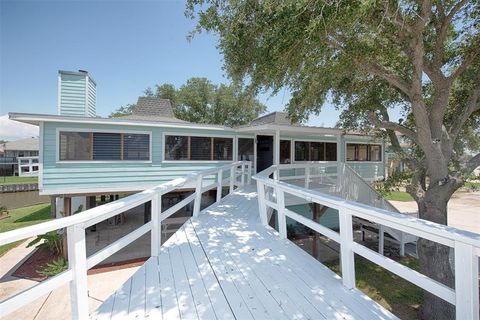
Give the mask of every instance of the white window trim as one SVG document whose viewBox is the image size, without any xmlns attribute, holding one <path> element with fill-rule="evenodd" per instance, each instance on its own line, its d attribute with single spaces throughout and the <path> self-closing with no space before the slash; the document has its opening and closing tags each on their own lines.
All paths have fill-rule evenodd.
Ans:
<svg viewBox="0 0 480 320">
<path fill-rule="evenodd" d="M 384 152 L 384 143 L 380 142 L 374 142 L 370 141 L 360 142 L 344 141 L 344 148 L 345 152 L 344 153 L 344 157 L 345 163 L 358 163 L 362 164 L 366 163 L 373 164 L 383 164 L 384 162 L 385 157 Z M 380 161 L 369 161 L 347 160 L 347 144 L 359 144 L 366 145 L 364 144 L 373 145 L 380 145 L 381 149 L 382 160 Z"/>
<path fill-rule="evenodd" d="M 61 164 L 84 164 L 93 163 L 97 164 L 106 163 L 152 163 L 152 138 L 153 136 L 151 131 L 122 130 L 99 129 L 87 128 L 56 128 L 56 163 Z M 59 143 L 60 139 L 60 132 L 78 132 L 109 133 L 144 134 L 149 135 L 149 160 L 70 160 L 60 160 L 60 147 Z"/>
<path fill-rule="evenodd" d="M 292 150 L 292 155 L 293 163 L 297 163 L 301 164 L 305 163 L 324 164 L 326 164 L 337 163 L 340 158 L 340 155 L 338 154 L 337 155 L 337 160 L 333 161 L 325 161 L 327 160 L 321 161 L 313 161 L 303 160 L 299 161 L 295 160 L 295 143 L 298 142 L 310 142 L 329 143 L 333 143 L 337 144 L 339 143 L 335 140 L 325 140 L 305 139 L 293 139 Z M 338 145 L 337 146 L 337 153 L 338 153 Z"/>
<path fill-rule="evenodd" d="M 205 134 L 194 134 L 171 132 L 162 132 L 162 163 L 171 164 L 169 163 L 190 164 L 194 163 L 207 164 L 219 164 L 230 163 L 235 161 L 235 154 L 236 142 L 235 135 L 229 135 L 217 134 L 213 135 Z M 179 136 L 196 137 L 219 138 L 232 138 L 232 160 L 166 160 L 165 158 L 166 136 Z"/>
</svg>

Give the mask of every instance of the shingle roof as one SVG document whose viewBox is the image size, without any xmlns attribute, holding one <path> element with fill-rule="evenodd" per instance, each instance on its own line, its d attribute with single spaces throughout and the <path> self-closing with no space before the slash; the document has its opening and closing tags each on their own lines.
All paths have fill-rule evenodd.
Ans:
<svg viewBox="0 0 480 320">
<path fill-rule="evenodd" d="M 37 138 L 32 137 L 32 138 L 23 139 L 12 141 L 6 142 L 5 146 L 5 150 L 9 150 L 28 151 L 38 151 L 39 149 L 39 139 Z"/>
<path fill-rule="evenodd" d="M 175 118 L 175 117 L 171 103 L 169 99 L 163 99 L 155 97 L 139 97 L 136 106 L 133 111 L 133 115 L 144 116 L 156 116 L 170 118 Z"/>
<path fill-rule="evenodd" d="M 250 124 L 251 126 L 255 126 L 267 124 L 287 125 L 291 125 L 293 124 L 287 113 L 281 112 L 272 112 L 272 113 L 259 117 L 251 122 Z"/>
</svg>

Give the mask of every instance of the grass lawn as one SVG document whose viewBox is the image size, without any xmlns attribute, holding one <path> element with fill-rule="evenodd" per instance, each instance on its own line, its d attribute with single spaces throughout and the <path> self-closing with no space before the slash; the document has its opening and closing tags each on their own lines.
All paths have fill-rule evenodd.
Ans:
<svg viewBox="0 0 480 320">
<path fill-rule="evenodd" d="M 386 197 L 385 195 L 385 199 L 395 201 L 414 201 L 414 200 L 411 196 L 411 195 L 405 192 L 399 191 L 391 191 Z"/>
<path fill-rule="evenodd" d="M 476 190 L 480 189 L 480 182 L 466 182 L 465 185 L 466 188 L 473 189 L 478 189 Z"/>
<path fill-rule="evenodd" d="M 420 316 L 418 311 L 423 301 L 423 291 L 418 287 L 392 273 L 369 261 L 357 256 L 355 258 L 356 286 L 359 289 L 390 311 L 402 319 L 419 319 Z M 400 262 L 405 265 L 413 269 L 418 270 L 418 262 L 411 258 L 404 257 Z M 328 267 L 338 274 L 340 274 L 339 264 L 327 264 Z"/>
<path fill-rule="evenodd" d="M 0 185 L 15 184 L 22 184 L 37 183 L 38 181 L 38 177 L 24 177 L 12 176 L 9 176 L 5 177 L 0 177 Z"/>
<path fill-rule="evenodd" d="M 4 232 L 28 226 L 47 221 L 51 219 L 50 210 L 50 204 L 48 203 L 46 204 L 41 204 L 32 206 L 9 210 L 10 217 L 0 220 L 0 232 Z M 11 243 L 0 247 L 0 257 L 4 254 L 9 250 L 13 248 L 23 241 L 18 241 L 20 242 Z"/>
</svg>

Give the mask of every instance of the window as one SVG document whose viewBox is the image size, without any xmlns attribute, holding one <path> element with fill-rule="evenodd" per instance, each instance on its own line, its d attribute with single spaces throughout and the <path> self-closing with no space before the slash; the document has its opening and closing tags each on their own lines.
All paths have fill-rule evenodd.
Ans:
<svg viewBox="0 0 480 320">
<path fill-rule="evenodd" d="M 207 160 L 211 160 L 212 156 L 212 143 L 211 138 L 207 137 L 190 137 L 191 139 L 191 147 L 190 160 L 200 160 L 198 161 Z"/>
<path fill-rule="evenodd" d="M 239 138 L 238 141 L 238 160 L 241 161 L 254 161 L 254 139 L 248 138 Z"/>
<path fill-rule="evenodd" d="M 309 161 L 309 142 L 306 142 L 299 141 L 295 142 L 295 161 Z"/>
<path fill-rule="evenodd" d="M 233 139 L 231 138 L 187 136 L 173 136 L 167 135 L 165 138 L 165 160 L 180 160 L 203 161 L 209 161 L 213 160 L 218 161 L 228 161 L 233 159 Z"/>
<path fill-rule="evenodd" d="M 214 144 L 214 150 L 213 159 L 215 160 L 219 160 L 223 161 L 232 160 L 233 158 L 233 139 L 229 138 L 213 138 Z"/>
<path fill-rule="evenodd" d="M 328 161 L 337 161 L 337 144 L 335 143 L 325 143 L 325 160 Z"/>
<path fill-rule="evenodd" d="M 336 152 L 337 144 L 335 143 L 315 142 L 299 141 L 295 141 L 295 161 L 337 161 L 337 150 Z"/>
<path fill-rule="evenodd" d="M 59 142 L 60 144 L 59 149 L 60 153 L 58 158 L 63 161 L 80 160 L 92 160 L 92 154 L 91 133 L 81 132 L 60 132 Z"/>
<path fill-rule="evenodd" d="M 146 134 L 113 133 L 103 132 L 65 132 L 59 133 L 59 160 L 64 161 L 111 161 L 128 160 L 139 161 L 137 160 L 148 161 L 150 158 L 150 136 Z"/>
<path fill-rule="evenodd" d="M 287 164 L 291 163 L 291 141 L 287 140 L 281 140 L 280 143 L 280 163 L 283 164 Z"/>
<path fill-rule="evenodd" d="M 165 160 L 188 160 L 189 158 L 188 153 L 189 155 L 189 137 L 185 136 L 165 136 Z"/>
<path fill-rule="evenodd" d="M 149 157 L 150 140 L 148 135 L 144 134 L 123 134 L 123 160 L 141 160 L 148 161 L 150 156 Z"/>
<path fill-rule="evenodd" d="M 382 161 L 381 149 L 382 151 L 381 145 L 371 144 L 355 144 L 347 143 L 347 152 L 346 161 Z"/>
<path fill-rule="evenodd" d="M 121 137 L 121 133 L 93 133 L 93 159 L 98 160 L 121 160 L 122 156 L 121 154 L 122 150 L 121 143 L 122 145 Z"/>
</svg>

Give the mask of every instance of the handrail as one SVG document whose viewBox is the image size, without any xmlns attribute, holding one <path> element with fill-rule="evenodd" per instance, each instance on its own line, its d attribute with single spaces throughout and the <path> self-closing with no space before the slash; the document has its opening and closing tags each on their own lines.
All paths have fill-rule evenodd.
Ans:
<svg viewBox="0 0 480 320">
<path fill-rule="evenodd" d="M 158 256 L 161 243 L 161 222 L 193 201 L 194 205 L 193 216 L 199 215 L 201 196 L 205 191 L 216 187 L 220 195 L 216 197 L 216 202 L 221 200 L 221 191 L 227 181 L 232 193 L 235 186 L 243 186 L 245 182 L 250 183 L 252 166 L 250 161 L 238 161 L 229 164 L 186 175 L 185 177 L 175 179 L 157 186 L 101 206 L 90 209 L 74 215 L 11 231 L 0 233 L 0 245 L 6 244 L 25 239 L 52 231 L 67 228 L 68 257 L 69 265 L 68 270 L 41 283 L 5 299 L 0 302 L 1 316 L 4 316 L 66 283 L 70 283 L 70 290 L 72 313 L 72 319 L 88 319 L 88 293 L 87 270 L 94 266 L 148 232 L 151 231 L 151 256 Z M 152 202 L 151 221 L 134 230 L 91 256 L 86 257 L 85 228 L 145 203 L 150 201 Z M 186 182 L 196 181 L 197 185 L 194 193 L 167 210 L 161 211 L 161 196 L 167 193 L 183 187 Z M 207 187 L 203 187 L 203 179 L 208 176 L 217 176 L 213 183 Z M 229 171 L 230 175 L 226 179 L 222 179 L 224 171 Z"/>
<path fill-rule="evenodd" d="M 374 207 L 321 192 L 281 181 L 278 171 L 284 168 L 289 169 L 289 166 L 278 165 L 268 168 L 252 177 L 257 183 L 260 217 L 263 224 L 267 225 L 267 215 L 268 207 L 277 209 L 279 233 L 282 238 L 286 238 L 286 216 L 305 225 L 339 243 L 343 284 L 348 288 L 355 288 L 355 276 L 354 253 L 360 255 L 452 304 L 456 305 L 457 319 L 479 319 L 479 311 L 478 263 L 480 248 L 480 234 L 474 233 L 435 223 L 429 221 Z M 454 248 L 455 252 L 455 289 L 450 288 L 426 276 L 353 241 L 352 219 L 355 216 Z M 285 204 L 285 194 L 291 194 L 299 198 L 339 210 L 340 232 L 335 232 L 314 221 L 306 221 L 287 208 Z M 275 190 L 276 196 L 276 202 L 266 198 L 265 187 Z M 276 179 L 269 178 L 273 174 Z"/>
</svg>

